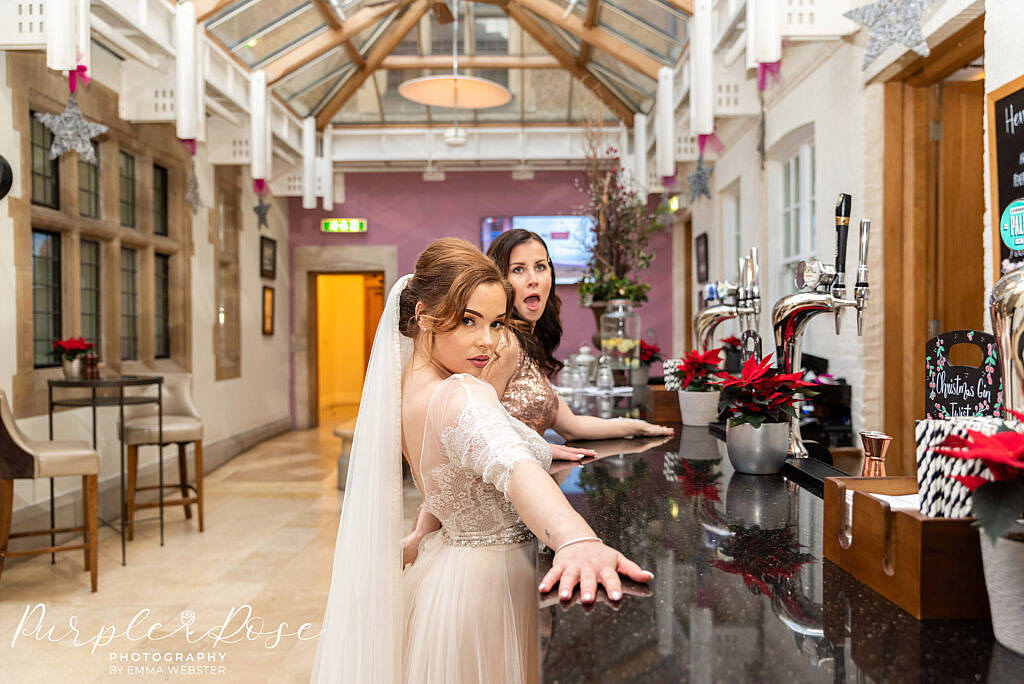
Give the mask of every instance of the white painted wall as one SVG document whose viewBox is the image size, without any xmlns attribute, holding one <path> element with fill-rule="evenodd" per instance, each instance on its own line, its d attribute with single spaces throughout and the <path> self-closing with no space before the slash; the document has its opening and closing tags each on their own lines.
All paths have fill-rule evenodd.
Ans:
<svg viewBox="0 0 1024 684">
<path fill-rule="evenodd" d="M 835 256 L 834 201 L 838 192 L 850 193 L 854 199 L 854 224 L 865 216 L 874 222 L 870 262 L 873 296 L 865 323 L 865 336 L 857 337 L 855 315 L 853 311 L 844 312 L 842 334 L 836 337 L 832 316 L 821 316 L 807 327 L 804 351 L 830 359 L 830 372 L 846 378 L 854 388 L 852 412 L 854 430 L 881 426 L 882 411 L 881 360 L 882 346 L 881 309 L 881 201 L 876 173 L 880 173 L 882 152 L 880 142 L 882 111 L 881 85 L 864 86 L 860 69 L 864 39 L 859 36 L 853 40 L 793 44 L 784 51 L 782 63 L 783 82 L 766 90 L 766 138 L 767 162 L 763 175 L 759 163 L 757 120 L 720 121 L 718 134 L 726 147 L 714 163 L 713 199 L 698 198 L 691 209 L 695 236 L 705 231 L 709 232 L 710 279 L 735 278 L 736 266 L 722 254 L 731 254 L 731 227 L 725 226 L 720 192 L 738 182 L 743 226 L 742 249 L 757 245 L 761 251 L 762 325 L 763 353 L 774 353 L 771 325 L 771 307 L 778 298 L 795 290 L 795 286 L 781 284 L 782 236 L 782 165 L 800 141 L 813 139 L 816 149 L 816 223 L 814 255 L 830 263 Z M 848 272 L 856 270 L 856 227 L 851 232 L 848 253 Z M 722 325 L 722 335 L 736 332 L 735 324 Z"/>
<path fill-rule="evenodd" d="M 270 230 L 258 231 L 253 207 L 256 202 L 247 168 L 243 172 L 242 216 L 243 226 L 240 241 L 240 275 L 242 331 L 242 377 L 216 382 L 213 350 L 214 300 L 214 248 L 209 238 L 208 209 L 202 209 L 193 217 L 192 298 L 192 355 L 193 395 L 204 420 L 204 442 L 206 446 L 282 419 L 290 419 L 288 391 L 289 381 L 289 259 L 287 235 L 287 200 L 271 199 Z M 11 163 L 16 181 L 12 193 L 19 193 L 21 173 L 20 136 L 13 130 L 11 93 L 6 84 L 6 53 L 0 50 L 0 153 Z M 18 324 L 14 296 L 0 297 L 0 388 L 10 395 L 16 367 L 15 332 Z M 100 409 L 98 439 L 101 467 L 101 481 L 119 477 L 119 445 L 116 432 L 116 409 Z M 0 291 L 13 294 L 15 281 L 13 227 L 6 200 L 0 202 Z M 55 438 L 91 440 L 91 415 L 88 410 L 64 411 L 55 416 Z M 101 49 L 93 49 L 94 80 L 116 90 L 120 87 L 119 62 Z M 15 509 L 47 501 L 49 494 L 49 481 L 18 480 L 15 489 Z M 261 233 L 277 240 L 277 279 L 272 282 L 259 278 L 259 239 Z M 213 166 L 208 162 L 206 146 L 199 144 L 196 159 L 201 197 L 206 208 L 213 205 Z M 275 335 L 264 337 L 261 328 L 263 285 L 276 287 Z M 18 421 L 22 429 L 33 439 L 47 439 L 46 415 Z M 79 489 L 77 478 L 61 478 L 56 483 L 56 495 Z M 150 446 L 140 452 L 140 465 L 156 462 L 156 450 Z M 173 446 L 165 455 L 175 457 Z"/>
</svg>

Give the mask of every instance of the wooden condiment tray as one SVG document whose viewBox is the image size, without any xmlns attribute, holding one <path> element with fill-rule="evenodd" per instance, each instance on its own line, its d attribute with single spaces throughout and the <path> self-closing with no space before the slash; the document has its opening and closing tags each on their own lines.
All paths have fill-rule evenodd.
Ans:
<svg viewBox="0 0 1024 684">
<path fill-rule="evenodd" d="M 932 518 L 921 515 L 918 511 L 892 511 L 888 503 L 869 496 L 865 492 L 888 495 L 914 494 L 919 490 L 916 477 L 861 478 L 854 477 L 831 477 L 826 479 L 824 490 L 824 556 L 917 619 L 982 619 L 988 617 L 988 603 L 981 562 L 978 530 L 971 525 L 973 518 Z M 852 529 L 846 526 L 846 489 L 854 490 Z"/>
<path fill-rule="evenodd" d="M 664 385 L 648 385 L 648 401 L 649 411 L 647 419 L 658 424 L 680 423 L 681 419 L 678 392 L 666 390 Z"/>
</svg>

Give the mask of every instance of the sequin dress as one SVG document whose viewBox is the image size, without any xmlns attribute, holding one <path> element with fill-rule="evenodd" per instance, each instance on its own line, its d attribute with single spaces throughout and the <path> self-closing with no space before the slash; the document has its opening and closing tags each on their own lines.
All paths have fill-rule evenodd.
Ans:
<svg viewBox="0 0 1024 684">
<path fill-rule="evenodd" d="M 403 578 L 405 616 L 404 681 L 457 683 L 496 682 L 524 683 L 537 681 L 537 581 L 533 538 L 506 495 L 514 467 L 528 460 L 547 470 L 551 462 L 550 446 L 527 426 L 510 416 L 502 407 L 492 385 L 468 375 L 452 375 L 440 384 L 429 401 L 419 458 L 413 469 L 421 486 L 426 508 L 441 522 L 442 529 L 423 538 L 416 561 L 406 569 Z"/>
<path fill-rule="evenodd" d="M 516 370 L 507 385 L 501 401 L 508 413 L 541 435 L 555 424 L 559 408 L 558 395 L 548 379 L 544 376 L 536 362 L 520 347 Z"/>
</svg>

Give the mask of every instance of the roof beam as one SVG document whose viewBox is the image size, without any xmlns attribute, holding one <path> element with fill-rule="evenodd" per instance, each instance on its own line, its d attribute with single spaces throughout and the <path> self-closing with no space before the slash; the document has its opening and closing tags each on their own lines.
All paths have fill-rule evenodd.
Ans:
<svg viewBox="0 0 1024 684">
<path fill-rule="evenodd" d="M 341 28 L 342 24 L 337 14 L 330 5 L 328 0 L 313 0 L 313 3 L 331 30 L 336 30 Z M 351 38 L 344 40 L 342 44 L 351 61 L 360 67 L 364 64 L 364 60 L 361 54 L 354 44 Z"/>
<path fill-rule="evenodd" d="M 602 50 L 653 80 L 657 80 L 658 71 L 664 64 L 597 27 L 587 27 L 582 19 L 574 13 L 564 17 L 564 9 L 551 0 L 511 0 L 507 8 L 519 6 L 530 10 L 550 22 L 564 29 L 595 48 Z"/>
<path fill-rule="evenodd" d="M 588 28 L 593 28 L 597 23 L 597 16 L 601 0 L 590 0 L 587 5 L 586 14 L 584 18 L 584 25 Z M 590 43 L 582 42 L 577 59 L 577 64 L 582 67 L 590 60 L 592 48 Z"/>
<path fill-rule="evenodd" d="M 375 44 L 366 56 L 364 64 L 350 76 L 324 107 L 316 114 L 316 124 L 319 129 L 324 129 L 339 110 L 355 93 L 383 61 L 418 23 L 428 10 L 432 3 L 428 0 L 415 0 Z"/>
<path fill-rule="evenodd" d="M 406 4 L 409 0 L 393 0 L 384 4 L 366 7 L 355 12 L 337 28 L 323 32 L 304 42 L 280 57 L 270 62 L 263 68 L 269 85 L 279 81 L 299 68 L 323 55 L 330 50 L 342 44 L 402 5 Z"/>
<path fill-rule="evenodd" d="M 561 69 L 562 65 L 554 57 L 543 55 L 528 56 L 506 55 L 483 55 L 467 56 L 459 55 L 459 69 Z M 452 67 L 452 60 L 451 56 L 437 55 L 419 56 L 391 55 L 382 60 L 378 68 L 391 70 L 402 69 L 442 69 L 450 71 Z"/>
<path fill-rule="evenodd" d="M 536 19 L 518 4 L 510 3 L 503 9 L 520 27 L 551 54 L 562 66 L 574 76 L 623 122 L 632 128 L 634 113 L 626 104 L 587 70 L 577 64 L 575 57 L 563 48 L 539 23 Z"/>
<path fill-rule="evenodd" d="M 237 0 L 195 0 L 194 3 L 197 20 L 197 23 L 202 23 L 235 2 Z"/>
<path fill-rule="evenodd" d="M 694 12 L 693 8 L 694 4 L 693 0 L 664 0 L 665 3 L 688 16 L 692 17 Z"/>
</svg>

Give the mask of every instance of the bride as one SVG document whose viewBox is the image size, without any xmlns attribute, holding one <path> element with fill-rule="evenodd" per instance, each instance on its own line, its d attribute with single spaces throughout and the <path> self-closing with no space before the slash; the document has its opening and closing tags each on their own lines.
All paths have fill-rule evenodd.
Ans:
<svg viewBox="0 0 1024 684">
<path fill-rule="evenodd" d="M 356 426 L 336 548 L 331 587 L 311 680 L 315 682 L 524 682 L 536 680 L 536 595 L 533 535 L 555 550 L 552 568 L 539 583 L 541 593 L 558 587 L 560 598 L 569 599 L 578 583 L 584 604 L 594 601 L 599 582 L 613 601 L 622 598 L 620 574 L 644 583 L 653 576 L 604 543 L 572 508 L 546 470 L 551 461 L 550 445 L 503 409 L 493 387 L 478 378 L 493 359 L 499 336 L 510 315 L 512 291 L 492 262 L 466 241 L 445 238 L 431 244 L 418 258 L 414 275 L 401 278 L 391 291 L 375 337 Z M 423 538 L 416 561 L 403 573 L 400 541 L 402 520 L 401 457 L 404 452 L 428 510 L 441 521 L 441 529 Z"/>
</svg>

